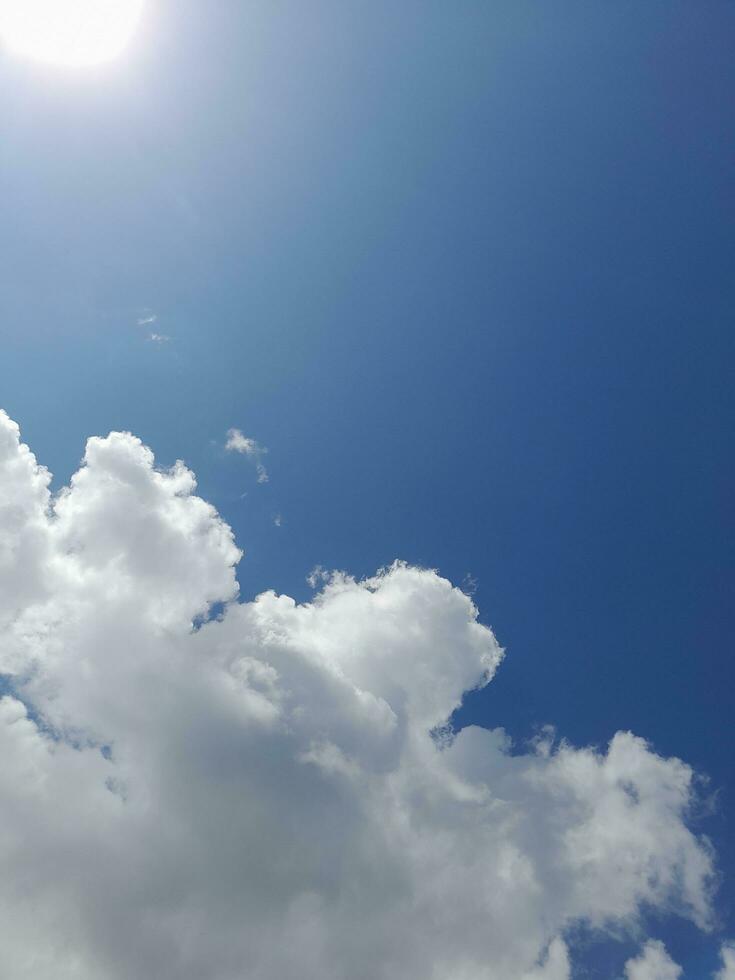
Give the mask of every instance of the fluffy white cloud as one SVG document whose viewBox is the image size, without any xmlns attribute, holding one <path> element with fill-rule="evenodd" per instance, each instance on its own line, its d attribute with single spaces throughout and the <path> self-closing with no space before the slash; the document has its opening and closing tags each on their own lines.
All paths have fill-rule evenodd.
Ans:
<svg viewBox="0 0 735 980">
<path fill-rule="evenodd" d="M 228 430 L 225 446 L 227 451 L 240 453 L 252 459 L 255 464 L 258 483 L 268 482 L 269 478 L 267 471 L 262 461 L 262 457 L 269 451 L 254 439 L 245 436 L 238 428 L 232 428 Z"/>
<path fill-rule="evenodd" d="M 628 980 L 679 980 L 683 970 L 671 959 L 662 942 L 655 940 L 650 940 L 645 945 L 640 955 L 628 961 L 625 966 L 625 975 Z"/>
<path fill-rule="evenodd" d="M 659 757 L 639 737 L 619 732 L 604 752 L 541 740 L 531 752 L 515 753 L 503 732 L 469 728 L 454 736 L 443 727 L 465 691 L 490 681 L 503 654 L 469 597 L 433 572 L 397 564 L 365 582 L 334 574 L 309 605 L 269 591 L 250 602 L 238 602 L 235 568 L 240 556 L 229 527 L 195 492 L 195 479 L 183 465 L 156 471 L 152 453 L 129 433 L 89 440 L 81 469 L 57 497 L 8 416 L 0 415 L 0 667 L 15 693 L 0 700 L 0 938 L 4 975 L 15 980 L 345 980 L 567 980 L 571 972 L 564 933 L 583 922 L 600 929 L 639 929 L 643 909 L 681 914 L 708 928 L 713 855 L 687 826 L 694 776 L 684 762 Z M 225 603 L 222 616 L 202 623 L 213 603 Z"/>
<path fill-rule="evenodd" d="M 735 944 L 731 943 L 725 943 L 721 948 L 722 969 L 718 971 L 715 976 L 715 980 L 735 980 Z"/>
</svg>

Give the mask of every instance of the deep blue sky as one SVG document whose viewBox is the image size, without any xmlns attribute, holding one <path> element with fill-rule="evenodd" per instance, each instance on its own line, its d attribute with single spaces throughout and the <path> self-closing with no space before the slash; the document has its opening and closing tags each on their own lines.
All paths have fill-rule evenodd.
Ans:
<svg viewBox="0 0 735 980">
<path fill-rule="evenodd" d="M 523 0 L 319 0 L 278 2 L 149 0 L 149 16 L 125 59 L 92 71 L 69 73 L 11 59 L 0 64 L 0 326 L 0 403 L 21 423 L 26 440 L 62 482 L 76 466 L 88 434 L 131 428 L 154 448 L 162 464 L 184 457 L 247 551 L 239 576 L 245 597 L 270 586 L 306 598 L 305 576 L 316 563 L 362 575 L 398 557 L 436 567 L 457 583 L 473 575 L 481 614 L 508 649 L 508 658 L 490 689 L 469 699 L 461 719 L 506 728 L 520 742 L 546 722 L 575 742 L 604 744 L 617 728 L 630 728 L 709 775 L 717 810 L 702 824 L 721 856 L 723 934 L 735 935 L 735 780 L 731 721 L 735 619 L 733 548 L 733 311 L 735 307 L 735 7 L 730 0 L 570 0 L 545 4 Z M 693 977 L 706 976 L 716 947 L 687 928 L 651 925 Z M 221 445 L 231 425 L 269 447 L 270 483 L 259 487 L 247 460 L 225 456 Z M 137 321 L 148 309 L 170 342 L 153 344 Z M 609 976 L 605 949 L 590 954 L 589 976 Z"/>
</svg>

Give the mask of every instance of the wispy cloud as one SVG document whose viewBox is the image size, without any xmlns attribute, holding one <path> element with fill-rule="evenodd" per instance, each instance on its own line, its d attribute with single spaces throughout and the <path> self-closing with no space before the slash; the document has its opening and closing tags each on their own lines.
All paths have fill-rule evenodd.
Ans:
<svg viewBox="0 0 735 980">
<path fill-rule="evenodd" d="M 169 335 L 161 334 L 153 332 L 154 333 L 150 333 L 147 339 L 150 342 L 161 345 L 167 343 L 172 339 Z"/>
<path fill-rule="evenodd" d="M 138 326 L 148 326 L 153 324 L 157 322 L 158 318 L 157 314 L 153 313 L 146 313 L 136 320 Z"/>
<path fill-rule="evenodd" d="M 255 465 L 258 483 L 266 483 L 269 479 L 268 473 L 262 461 L 262 457 L 268 452 L 267 448 L 262 446 L 254 439 L 246 436 L 238 428 L 232 428 L 228 430 L 225 447 L 227 451 L 240 453 L 252 459 Z"/>
<path fill-rule="evenodd" d="M 333 574 L 320 565 L 316 565 L 306 577 L 306 581 L 313 590 L 329 582 Z"/>
</svg>

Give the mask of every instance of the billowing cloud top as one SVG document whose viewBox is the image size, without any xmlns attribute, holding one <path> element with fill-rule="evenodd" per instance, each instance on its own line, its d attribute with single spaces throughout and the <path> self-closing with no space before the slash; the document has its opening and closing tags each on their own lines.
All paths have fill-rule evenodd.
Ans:
<svg viewBox="0 0 735 980">
<path fill-rule="evenodd" d="M 566 980 L 573 955 L 562 938 L 573 925 L 638 929 L 644 908 L 687 916 L 706 930 L 711 923 L 712 854 L 686 825 L 693 798 L 693 773 L 682 761 L 660 758 L 639 737 L 619 732 L 604 753 L 543 741 L 526 754 L 512 754 L 503 732 L 468 728 L 455 735 L 443 727 L 467 690 L 489 682 L 503 654 L 469 598 L 434 572 L 398 564 L 363 582 L 335 574 L 309 605 L 269 591 L 251 602 L 238 602 L 235 568 L 240 556 L 228 525 L 196 494 L 194 477 L 181 463 L 162 473 L 147 448 L 127 432 L 89 440 L 82 466 L 66 489 L 52 498 L 48 474 L 19 439 L 17 426 L 0 413 L 0 669 L 11 692 L 0 700 L 0 935 L 4 975 L 15 980 L 345 980 Z M 665 951 L 654 942 L 626 966 L 629 978 L 677 976 Z M 225 603 L 224 615 L 201 625 L 213 603 Z"/>
</svg>

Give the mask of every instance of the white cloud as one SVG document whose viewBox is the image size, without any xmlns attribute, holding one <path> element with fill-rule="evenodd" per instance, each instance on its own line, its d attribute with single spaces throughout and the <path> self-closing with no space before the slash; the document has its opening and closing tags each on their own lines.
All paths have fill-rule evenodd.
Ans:
<svg viewBox="0 0 735 980">
<path fill-rule="evenodd" d="M 269 451 L 255 440 L 245 436 L 238 428 L 232 428 L 228 430 L 225 450 L 242 454 L 252 459 L 255 463 L 258 483 L 268 482 L 269 476 L 261 458 Z"/>
<path fill-rule="evenodd" d="M 313 590 L 315 589 L 320 585 L 329 581 L 332 575 L 320 565 L 316 565 L 305 578 L 305 580 Z"/>
<path fill-rule="evenodd" d="M 523 975 L 523 980 L 569 980 L 570 972 L 570 966 L 567 945 L 557 936 L 552 941 L 545 953 L 541 964 Z"/>
<path fill-rule="evenodd" d="M 638 957 L 629 960 L 625 965 L 625 975 L 628 980 L 678 980 L 682 974 L 682 969 L 671 959 L 662 942 L 655 940 L 649 940 Z"/>
<path fill-rule="evenodd" d="M 715 980 L 735 980 L 735 944 L 731 943 L 724 943 L 721 948 L 721 953 L 722 969 L 717 972 L 715 976 Z"/>
<path fill-rule="evenodd" d="M 149 326 L 157 322 L 158 318 L 157 314 L 151 313 L 145 313 L 137 319 L 138 326 Z"/>
<path fill-rule="evenodd" d="M 172 338 L 168 335 L 156 333 L 150 333 L 147 339 L 149 341 L 160 345 L 169 342 Z"/>
<path fill-rule="evenodd" d="M 0 940 L 4 975 L 15 980 L 297 980 L 568 980 L 574 953 L 563 941 L 580 922 L 618 934 L 643 928 L 642 909 L 683 915 L 708 928 L 713 855 L 685 823 L 693 798 L 693 773 L 683 762 L 658 756 L 639 737 L 618 732 L 604 753 L 545 740 L 532 753 L 512 753 L 505 733 L 469 728 L 453 737 L 433 738 L 469 689 L 489 682 L 503 654 L 468 596 L 432 571 L 397 564 L 362 583 L 334 573 L 309 604 L 267 591 L 252 602 L 238 602 L 235 568 L 240 556 L 229 527 L 195 492 L 195 477 L 182 465 L 156 471 L 151 452 L 127 432 L 89 440 L 82 467 L 58 497 L 49 496 L 47 474 L 18 440 L 17 426 L 0 414 L 0 672 L 10 676 L 16 696 L 0 699 Z M 627 965 L 629 980 L 676 977 L 676 973 L 631 973 L 656 954 L 650 943 L 642 958 Z M 224 615 L 196 627 L 213 603 L 225 603 Z"/>
</svg>

